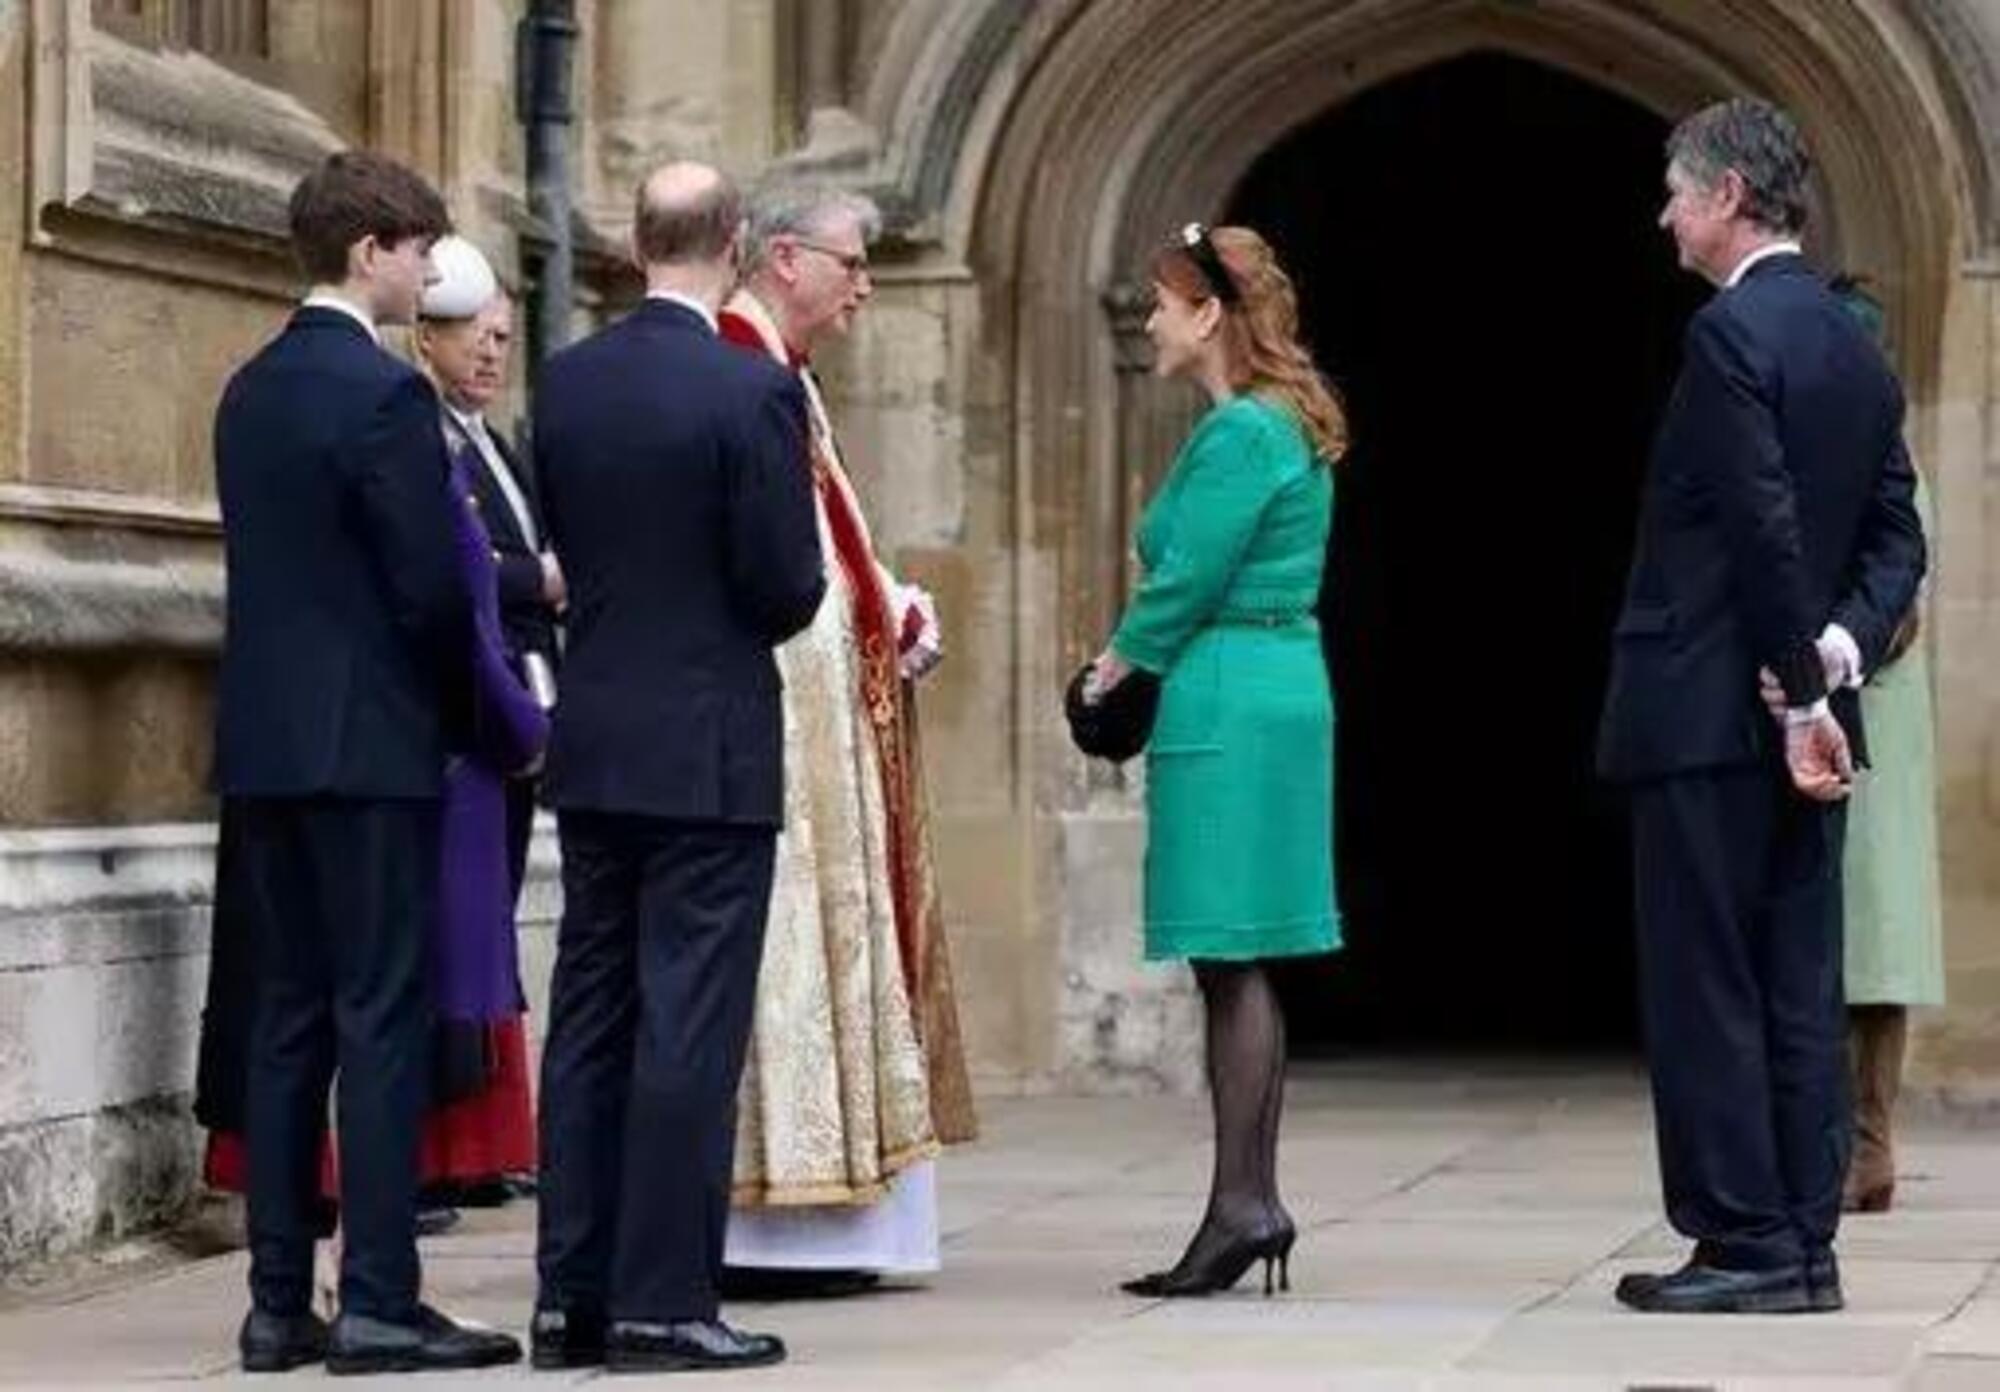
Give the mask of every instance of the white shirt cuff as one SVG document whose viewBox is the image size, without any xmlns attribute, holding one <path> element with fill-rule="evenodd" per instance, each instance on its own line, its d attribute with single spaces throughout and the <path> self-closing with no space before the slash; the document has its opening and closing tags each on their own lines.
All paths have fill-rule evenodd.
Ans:
<svg viewBox="0 0 2000 1392">
<path fill-rule="evenodd" d="M 1841 663 L 1842 670 L 1833 684 L 1838 687 L 1859 688 L 1863 683 L 1864 677 L 1862 659 L 1858 644 L 1849 631 L 1839 624 L 1829 623 L 1823 631 L 1819 642 L 1832 648 Z"/>
<path fill-rule="evenodd" d="M 1824 697 L 1804 707 L 1788 707 L 1784 713 L 1785 725 L 1789 727 L 1814 723 L 1830 714 L 1830 704 Z"/>
</svg>

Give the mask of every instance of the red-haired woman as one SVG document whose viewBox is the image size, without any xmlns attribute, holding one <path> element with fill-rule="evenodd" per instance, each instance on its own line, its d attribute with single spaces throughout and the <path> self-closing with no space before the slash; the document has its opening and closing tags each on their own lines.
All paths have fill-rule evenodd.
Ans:
<svg viewBox="0 0 2000 1392">
<path fill-rule="evenodd" d="M 1286 1284 L 1295 1228 L 1276 1191 L 1276 1153 L 1285 1060 L 1284 1018 L 1263 964 L 1270 959 L 1329 952 L 1340 942 L 1332 868 L 1333 708 L 1315 614 L 1332 514 L 1332 467 L 1347 445 L 1343 412 L 1298 339 L 1295 291 L 1266 242 L 1251 229 L 1190 226 L 1152 261 L 1155 306 L 1148 324 L 1160 375 L 1190 380 L 1212 400 L 1145 512 L 1136 537 L 1145 575 L 1086 684 L 1086 699 L 1098 698 L 1137 668 L 1161 678 L 1160 701 L 1147 753 L 1146 957 L 1190 961 L 1205 1003 L 1207 1068 L 1216 1127 L 1211 1193 L 1201 1225 L 1176 1265 L 1124 1284 L 1134 1294 L 1185 1297 L 1227 1288 L 1262 1260 L 1268 1293 L 1274 1263 Z"/>
</svg>

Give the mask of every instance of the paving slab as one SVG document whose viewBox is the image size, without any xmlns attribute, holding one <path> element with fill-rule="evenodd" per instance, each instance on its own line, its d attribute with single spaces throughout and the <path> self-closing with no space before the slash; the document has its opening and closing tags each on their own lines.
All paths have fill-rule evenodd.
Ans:
<svg viewBox="0 0 2000 1392">
<path fill-rule="evenodd" d="M 940 1165 L 945 1270 L 852 1300 L 731 1306 L 732 1320 L 786 1336 L 795 1355 L 783 1368 L 729 1377 L 729 1389 L 1218 1389 L 1407 1392 L 2000 1392 L 2000 1133 L 1923 1119 L 1909 1126 L 1899 1211 L 1848 1223 L 1841 1244 L 1850 1308 L 1838 1315 L 1763 1319 L 1640 1316 L 1618 1308 L 1610 1293 L 1619 1274 L 1679 1260 L 1687 1246 L 1661 1221 L 1643 1078 L 1632 1066 L 1377 1061 L 1294 1071 L 1282 1164 L 1287 1201 L 1301 1225 L 1289 1293 L 1263 1298 L 1260 1281 L 1207 1301 L 1138 1301 L 1116 1290 L 1117 1281 L 1170 1260 L 1198 1220 L 1208 1174 L 1208 1117 L 1199 1098 L 989 1099 L 984 1138 Z M 160 1242 L 112 1248 L 84 1275 L 0 1291 L 0 1382 L 12 1386 L 159 1385 L 236 1381 L 232 1340 L 245 1298 L 245 1260 L 239 1251 L 189 1261 Z M 423 1244 L 429 1296 L 452 1312 L 522 1331 L 533 1300 L 534 1207 L 468 1213 L 459 1229 Z M 519 1369 L 418 1382 L 426 1390 L 522 1382 L 551 1388 L 600 1384 L 587 1372 L 550 1376 Z"/>
</svg>

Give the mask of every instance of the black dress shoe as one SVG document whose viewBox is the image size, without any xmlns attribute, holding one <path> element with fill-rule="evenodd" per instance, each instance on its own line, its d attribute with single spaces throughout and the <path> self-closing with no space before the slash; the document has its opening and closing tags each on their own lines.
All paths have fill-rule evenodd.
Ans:
<svg viewBox="0 0 2000 1392">
<path fill-rule="evenodd" d="M 768 1366 L 782 1362 L 786 1356 L 785 1344 L 775 1336 L 741 1332 L 713 1319 L 649 1323 L 618 1321 L 611 1323 L 606 1338 L 606 1367 L 611 1372 L 656 1372 L 722 1370 Z"/>
<path fill-rule="evenodd" d="M 880 1276 L 875 1272 L 851 1268 L 811 1269 L 725 1266 L 718 1281 L 718 1291 L 724 1301 L 754 1301 L 767 1302 L 843 1298 L 872 1291 L 879 1286 Z"/>
<path fill-rule="evenodd" d="M 328 1327 L 318 1316 L 309 1311 L 291 1315 L 281 1315 L 253 1308 L 246 1317 L 239 1333 L 239 1348 L 242 1369 L 246 1372 L 282 1372 L 319 1361 L 325 1356 L 328 1343 Z"/>
<path fill-rule="evenodd" d="M 547 1371 L 595 1366 L 604 1363 L 606 1356 L 606 1322 L 602 1315 L 548 1308 L 535 1310 L 530 1329 L 531 1361 L 535 1368 Z"/>
<path fill-rule="evenodd" d="M 1815 1312 L 1833 1312 L 1844 1308 L 1844 1295 L 1836 1257 L 1831 1248 L 1823 1248 L 1809 1253 L 1805 1267 L 1805 1280 L 1809 1310 Z"/>
<path fill-rule="evenodd" d="M 443 1181 L 424 1186 L 419 1195 L 420 1212 L 426 1209 L 482 1209 L 502 1207 L 515 1196 L 503 1177 L 496 1175 L 482 1179 Z"/>
<path fill-rule="evenodd" d="M 1803 1263 L 1774 1269 L 1732 1270 L 1691 1261 L 1677 1271 L 1663 1275 L 1634 1272 L 1620 1279 L 1615 1298 L 1632 1309 L 1652 1313 L 1796 1313 L 1810 1309 Z"/>
<path fill-rule="evenodd" d="M 428 1306 L 420 1306 L 415 1324 L 396 1323 L 344 1312 L 333 1324 L 325 1359 L 328 1373 L 342 1375 L 478 1368 L 514 1363 L 521 1357 L 521 1346 L 511 1335 L 477 1326 L 457 1323 Z"/>
</svg>

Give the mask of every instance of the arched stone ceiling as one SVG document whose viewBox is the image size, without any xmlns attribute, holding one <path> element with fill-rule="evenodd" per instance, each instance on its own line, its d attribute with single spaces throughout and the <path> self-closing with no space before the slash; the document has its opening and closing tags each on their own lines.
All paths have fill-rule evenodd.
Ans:
<svg viewBox="0 0 2000 1392">
<path fill-rule="evenodd" d="M 1232 179 L 1277 135 L 1368 85 L 1429 62 L 1487 45 L 1567 68 L 1672 115 L 1722 91 L 1764 91 L 1801 112 L 1832 181 L 1851 188 L 1889 151 L 1891 170 L 1947 181 L 1969 252 L 1990 240 L 1992 131 L 2000 129 L 2000 87 L 1981 39 L 1952 0 L 1231 0 L 907 0 L 866 74 L 864 113 L 882 134 L 881 154 L 866 177 L 893 202 L 908 233 L 961 254 L 1009 245 L 1009 204 L 1048 212 L 1039 196 L 1055 184 L 1019 164 L 1061 160 L 1102 193 L 1129 188 L 1136 177 L 1175 200 L 1219 199 L 1214 181 Z M 1160 179 L 1159 161 L 1176 158 L 1183 177 Z"/>
<path fill-rule="evenodd" d="M 1960 77 L 1983 61 L 1964 35 L 1940 39 L 1941 0 L 1231 0 L 911 0 L 871 73 L 865 102 L 887 139 L 871 180 L 897 203 L 907 235 L 1019 292 L 1021 306 L 1089 298 L 1117 281 L 1167 226 L 1217 212 L 1252 161 L 1282 135 L 1366 88 L 1437 61 L 1487 48 L 1571 70 L 1671 117 L 1719 95 L 1753 91 L 1784 103 L 1802 119 L 1831 197 L 1825 234 L 1843 262 L 1876 276 L 1890 302 L 1893 330 L 1922 370 L 1941 331 L 1938 308 L 1958 261 L 1986 249 L 1989 150 L 1966 119 L 1992 92 Z M 1524 180 L 1548 178 L 1524 151 Z"/>
</svg>

